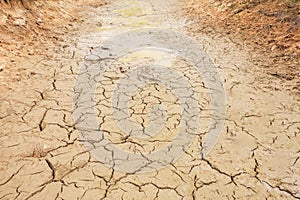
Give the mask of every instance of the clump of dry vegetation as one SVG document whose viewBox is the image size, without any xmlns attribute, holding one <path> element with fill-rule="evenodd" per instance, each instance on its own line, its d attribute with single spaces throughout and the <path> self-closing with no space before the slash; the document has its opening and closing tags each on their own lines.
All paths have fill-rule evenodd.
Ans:
<svg viewBox="0 0 300 200">
<path fill-rule="evenodd" d="M 30 5 L 33 0 L 0 0 L 1 9 L 2 8 L 3 8 L 5 4 L 10 6 L 11 7 L 17 6 L 21 5 L 26 8 L 30 8 Z"/>
</svg>

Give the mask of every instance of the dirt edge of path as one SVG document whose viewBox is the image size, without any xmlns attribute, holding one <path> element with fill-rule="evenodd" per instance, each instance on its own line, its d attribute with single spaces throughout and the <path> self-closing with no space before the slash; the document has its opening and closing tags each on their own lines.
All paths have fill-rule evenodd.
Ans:
<svg viewBox="0 0 300 200">
<path fill-rule="evenodd" d="M 286 89 L 291 91 L 297 95 L 300 94 L 300 29 L 300 22 L 299 13 L 300 4 L 298 0 L 289 1 L 253 0 L 249 1 L 243 0 L 227 0 L 223 1 L 217 0 L 186 0 L 184 3 L 184 12 L 197 23 L 192 25 L 194 29 L 205 33 L 210 34 L 211 30 L 228 36 L 236 43 L 241 43 L 245 45 L 249 48 L 249 52 L 253 51 L 255 54 L 253 62 L 262 67 L 265 73 L 277 77 L 286 83 Z"/>
<path fill-rule="evenodd" d="M 72 0 L 62 1 L 52 0 L 50 1 L 30 1 L 25 5 L 17 1 L 11 2 L 14 4 L 5 4 L 1 1 L 0 4 L 0 71 L 8 71 L 5 75 L 13 76 L 13 73 L 19 73 L 12 70 L 17 70 L 24 60 L 29 60 L 41 55 L 45 56 L 60 52 L 62 48 L 67 45 L 66 37 L 75 34 L 75 33 L 83 19 L 80 12 L 78 12 L 79 8 L 91 9 L 108 4 L 106 0 L 97 1 L 93 0 Z M 11 79 L 11 81 L 19 81 L 15 79 Z"/>
</svg>

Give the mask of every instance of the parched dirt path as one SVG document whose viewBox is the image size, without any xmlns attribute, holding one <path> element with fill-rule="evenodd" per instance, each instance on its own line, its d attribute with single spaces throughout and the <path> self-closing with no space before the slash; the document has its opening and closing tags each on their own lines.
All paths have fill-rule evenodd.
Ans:
<svg viewBox="0 0 300 200">
<path fill-rule="evenodd" d="M 213 32 L 209 35 L 193 31 L 192 27 L 194 22 L 182 15 L 180 10 L 181 2 L 175 0 L 159 1 L 120 0 L 111 2 L 106 6 L 89 8 L 88 12 L 82 8 L 77 9 L 85 19 L 77 32 L 66 34 L 65 45 L 52 55 L 24 60 L 22 67 L 25 71 L 18 72 L 22 81 L 16 81 L 13 75 L 4 77 L 4 72 L 0 72 L 1 79 L 5 80 L 0 87 L 0 199 L 158 199 L 300 199 L 300 114 L 299 98 L 285 91 L 280 80 L 262 73 L 259 67 L 251 63 L 251 56 L 241 44 L 235 44 L 224 36 Z M 79 107 L 89 107 L 77 99 L 85 92 L 80 90 L 93 78 L 87 71 L 86 82 L 75 82 L 92 65 L 97 66 L 100 61 L 109 59 L 111 55 L 101 56 L 108 49 L 102 43 L 116 34 L 139 28 L 157 28 L 170 29 L 195 38 L 203 47 L 216 67 L 225 90 L 226 102 L 226 115 L 220 137 L 213 149 L 207 156 L 200 156 L 204 140 L 210 130 L 214 128 L 209 126 L 214 107 L 210 90 L 203 82 L 202 78 L 188 62 L 163 50 L 153 49 L 143 49 L 126 55 L 103 72 L 97 81 L 93 106 L 99 126 L 97 131 L 101 130 L 111 143 L 122 150 L 140 155 L 150 162 L 140 168 L 148 167 L 146 173 L 139 170 L 131 170 L 136 160 L 115 155 L 108 145 L 101 146 L 101 139 L 87 142 L 81 131 L 95 128 L 80 125 L 90 115 L 83 108 L 82 115 L 75 114 Z M 197 102 L 201 111 L 198 117 L 199 125 L 191 143 L 183 148 L 179 158 L 168 160 L 169 164 L 163 164 L 164 168 L 156 168 L 147 155 L 172 143 L 172 139 L 185 122 L 180 119 L 187 109 L 198 110 L 188 104 L 184 108 L 178 101 L 177 93 L 157 83 L 156 79 L 167 77 L 173 74 L 165 69 L 161 73 L 152 67 L 147 67 L 151 63 L 180 71 L 192 87 L 174 87 L 182 90 L 184 94 L 191 89 L 194 95 L 192 100 Z M 144 138 L 134 137 L 133 131 L 122 131 L 122 124 L 115 123 L 116 119 L 121 123 L 123 118 L 114 115 L 117 111 L 113 105 L 120 105 L 120 99 L 114 97 L 116 89 L 123 90 L 134 85 L 134 92 L 129 98 L 128 103 L 130 118 L 149 136 L 152 129 L 161 131 L 160 135 Z M 135 76 L 136 81 L 145 76 L 149 83 L 138 87 L 127 80 Z M 142 66 L 142 71 L 136 73 L 134 66 Z M 119 163 L 125 163 L 125 167 L 118 171 Z M 106 150 L 98 155 L 95 149 Z M 191 125 L 187 119 L 187 133 Z M 144 127 L 153 127 L 149 131 Z M 165 120 L 165 124 L 159 120 Z"/>
</svg>

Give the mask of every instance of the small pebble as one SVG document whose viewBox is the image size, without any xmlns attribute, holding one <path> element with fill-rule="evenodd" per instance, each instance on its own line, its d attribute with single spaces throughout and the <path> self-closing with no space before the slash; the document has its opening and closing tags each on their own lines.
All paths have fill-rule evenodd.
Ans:
<svg viewBox="0 0 300 200">
<path fill-rule="evenodd" d="M 42 19 L 38 18 L 36 22 L 37 24 L 41 24 L 43 22 Z"/>
<path fill-rule="evenodd" d="M 28 55 L 34 55 L 34 51 L 29 49 L 28 50 Z"/>
<path fill-rule="evenodd" d="M 13 22 L 14 25 L 17 26 L 25 26 L 26 24 L 26 19 L 24 18 L 17 18 L 19 19 L 15 19 Z"/>
<path fill-rule="evenodd" d="M 271 49 L 271 51 L 274 51 L 276 48 L 276 46 L 273 46 Z"/>
</svg>

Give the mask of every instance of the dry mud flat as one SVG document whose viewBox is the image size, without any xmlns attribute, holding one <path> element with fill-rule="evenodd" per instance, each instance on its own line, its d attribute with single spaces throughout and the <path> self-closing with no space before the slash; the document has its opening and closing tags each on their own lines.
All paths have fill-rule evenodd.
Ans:
<svg viewBox="0 0 300 200">
<path fill-rule="evenodd" d="M 205 34 L 190 31 L 188 27 L 192 22 L 178 12 L 181 5 L 178 1 L 123 1 L 111 1 L 106 6 L 75 7 L 82 21 L 72 35 L 67 33 L 55 51 L 50 51 L 48 55 L 36 55 L 24 60 L 10 69 L 6 69 L 1 72 L 0 137 L 0 199 L 185 199 L 299 199 L 300 165 L 300 152 L 299 148 L 300 136 L 299 97 L 287 93 L 281 85 L 281 81 L 271 76 L 266 76 L 259 67 L 251 63 L 251 58 L 243 45 L 237 44 L 217 33 Z M 118 34 L 138 28 L 170 29 L 170 38 L 163 34 L 156 41 L 175 41 L 171 31 L 195 38 L 209 56 L 219 74 L 220 83 L 224 86 L 224 99 L 213 100 L 213 94 L 222 94 L 222 90 L 215 90 L 207 85 L 207 80 L 218 80 L 211 70 L 204 67 L 203 74 L 197 72 L 192 60 L 187 61 L 179 55 L 171 53 L 163 48 L 146 48 L 133 51 L 116 60 L 110 51 L 114 46 L 109 42 L 106 47 L 103 43 Z M 218 123 L 223 120 L 215 116 L 214 110 L 224 103 L 226 113 L 217 143 L 207 155 L 202 155 L 208 133 L 218 128 Z M 173 140 L 182 129 L 192 141 L 180 146 L 182 140 Z M 183 46 L 179 36 L 176 41 L 184 48 L 193 47 L 190 51 L 191 56 L 196 49 L 191 43 Z M 10 70 L 23 68 L 17 79 L 13 79 Z M 205 56 L 194 57 L 202 63 L 207 60 Z M 104 71 L 97 71 L 103 64 L 107 66 Z M 141 31 L 133 31 L 133 34 L 141 35 Z M 135 43 L 129 40 L 127 47 Z M 156 157 L 152 153 L 163 152 Z M 176 42 L 171 42 L 171 46 L 176 46 Z M 212 119 L 217 123 L 211 126 Z"/>
</svg>

